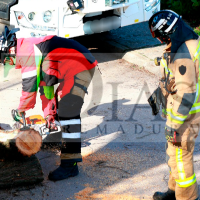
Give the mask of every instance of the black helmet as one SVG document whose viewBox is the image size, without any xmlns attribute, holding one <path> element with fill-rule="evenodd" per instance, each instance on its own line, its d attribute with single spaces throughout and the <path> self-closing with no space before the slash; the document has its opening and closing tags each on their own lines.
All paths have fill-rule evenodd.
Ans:
<svg viewBox="0 0 200 200">
<path fill-rule="evenodd" d="M 162 42 L 168 43 L 169 38 L 169 34 L 170 35 L 176 31 L 178 24 L 177 22 L 179 21 L 181 17 L 176 13 L 170 10 L 163 10 L 159 11 L 152 16 L 149 21 L 149 26 L 151 33 L 154 38 L 157 38 Z"/>
<path fill-rule="evenodd" d="M 16 35 L 15 33 L 20 30 L 19 28 L 15 28 L 11 30 L 10 31 L 6 25 L 5 28 L 3 32 L 2 31 L 2 35 L 0 35 L 0 51 L 3 52 L 8 53 L 8 52 L 11 47 L 15 47 L 17 44 L 17 40 Z"/>
</svg>

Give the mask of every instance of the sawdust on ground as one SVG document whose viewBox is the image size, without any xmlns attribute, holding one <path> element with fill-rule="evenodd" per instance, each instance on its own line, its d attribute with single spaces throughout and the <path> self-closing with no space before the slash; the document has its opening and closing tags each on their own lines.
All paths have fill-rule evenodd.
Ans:
<svg viewBox="0 0 200 200">
<path fill-rule="evenodd" d="M 108 200 L 112 199 L 117 200 L 142 200 L 140 199 L 142 198 L 134 196 L 127 194 L 106 194 L 96 193 L 96 194 L 93 192 L 95 189 L 91 187 L 86 187 L 86 188 L 79 192 L 74 195 L 75 197 L 75 199 L 80 200 L 92 200 L 96 199 L 103 200 Z M 143 197 L 142 199 L 145 200 L 149 200 L 152 198 L 147 197 Z"/>
</svg>

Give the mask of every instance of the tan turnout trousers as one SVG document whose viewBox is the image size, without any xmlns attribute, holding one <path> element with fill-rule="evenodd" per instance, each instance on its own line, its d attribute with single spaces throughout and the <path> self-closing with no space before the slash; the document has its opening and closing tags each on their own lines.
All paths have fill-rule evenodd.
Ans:
<svg viewBox="0 0 200 200">
<path fill-rule="evenodd" d="M 197 182 L 194 171 L 193 158 L 193 154 L 195 142 L 195 139 L 198 135 L 200 123 L 200 115 L 198 114 L 199 115 L 194 117 L 197 119 L 192 119 L 193 122 L 189 121 L 184 123 L 184 125 L 179 132 L 181 138 L 181 144 L 179 143 L 175 145 L 170 142 L 167 143 L 166 153 L 167 155 L 167 162 L 170 169 L 170 174 L 168 184 L 169 189 L 175 191 L 176 199 L 179 200 L 194 200 L 199 197 L 198 196 L 198 187 Z M 177 184 L 182 181 L 183 179 L 185 184 L 181 185 Z"/>
</svg>

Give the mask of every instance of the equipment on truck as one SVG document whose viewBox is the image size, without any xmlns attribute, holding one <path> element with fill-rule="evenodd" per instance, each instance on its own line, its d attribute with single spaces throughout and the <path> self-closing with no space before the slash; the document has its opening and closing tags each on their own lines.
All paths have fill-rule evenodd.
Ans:
<svg viewBox="0 0 200 200">
<path fill-rule="evenodd" d="M 1 63 L 6 64 L 4 63 L 9 62 L 11 66 L 12 65 L 14 64 L 14 59 L 16 51 L 16 43 L 17 39 L 16 36 L 16 32 L 20 30 L 19 28 L 15 28 L 11 30 L 6 26 L 5 27 L 1 35 L 0 36 L 0 55 Z"/>
<path fill-rule="evenodd" d="M 16 28 L 20 28 L 20 32 L 17 32 L 17 38 L 34 37 L 38 37 L 50 35 L 56 35 L 62 37 L 70 38 L 78 36 L 99 33 L 115 29 L 140 22 L 147 21 L 155 13 L 160 10 L 160 0 L 88 0 L 41 0 L 10 0 L 9 2 L 5 0 L 0 1 L 0 16 L 1 22 L 0 27 L 3 31 L 3 25 L 10 25 L 9 29 Z"/>
<path fill-rule="evenodd" d="M 71 0 L 67 1 L 67 3 L 69 7 L 72 12 L 77 12 L 75 11 L 81 8 L 83 8 L 83 1 L 79 0 Z"/>
</svg>

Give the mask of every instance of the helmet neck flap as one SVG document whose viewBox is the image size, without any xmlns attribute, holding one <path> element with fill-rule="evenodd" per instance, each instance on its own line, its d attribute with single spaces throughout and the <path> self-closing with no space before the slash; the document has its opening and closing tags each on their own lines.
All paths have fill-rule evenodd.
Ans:
<svg viewBox="0 0 200 200">
<path fill-rule="evenodd" d="M 188 25 L 181 19 L 182 20 L 179 20 L 177 25 L 178 27 L 176 31 L 170 35 L 169 36 L 172 44 L 171 49 L 171 61 L 172 61 L 175 55 L 175 54 L 181 45 L 186 41 L 194 39 L 198 39 L 199 36 L 194 32 L 192 28 Z"/>
</svg>

